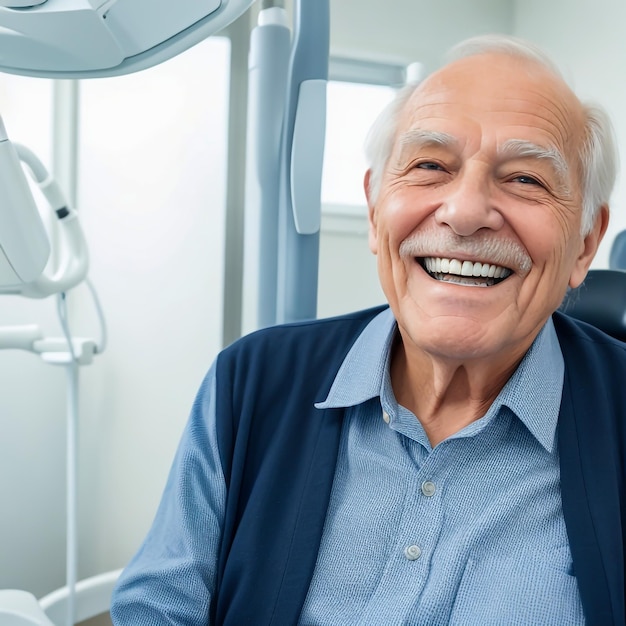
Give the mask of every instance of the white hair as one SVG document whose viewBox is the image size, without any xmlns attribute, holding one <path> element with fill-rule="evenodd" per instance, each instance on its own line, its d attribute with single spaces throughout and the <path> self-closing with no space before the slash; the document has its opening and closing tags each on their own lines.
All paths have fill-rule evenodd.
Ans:
<svg viewBox="0 0 626 626">
<path fill-rule="evenodd" d="M 582 208 L 581 231 L 584 236 L 591 231 L 600 207 L 609 203 L 617 175 L 618 157 L 612 124 L 605 110 L 599 105 L 587 102 L 581 102 L 585 121 L 584 136 L 579 155 L 579 161 L 582 174 Z M 395 137 L 402 111 L 418 85 L 410 84 L 399 90 L 394 100 L 383 110 L 374 123 L 366 139 L 365 154 L 371 171 L 369 185 L 370 202 L 374 203 L 378 196 L 384 171 L 393 150 Z M 499 53 L 530 60 L 539 64 L 558 78 L 564 80 L 556 64 L 537 46 L 519 38 L 501 35 L 485 35 L 467 39 L 451 49 L 446 58 L 450 62 L 472 56 L 490 53 Z"/>
</svg>

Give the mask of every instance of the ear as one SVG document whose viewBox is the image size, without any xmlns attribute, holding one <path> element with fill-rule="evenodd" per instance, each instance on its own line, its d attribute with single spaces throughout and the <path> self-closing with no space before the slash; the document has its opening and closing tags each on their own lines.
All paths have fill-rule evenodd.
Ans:
<svg viewBox="0 0 626 626">
<path fill-rule="evenodd" d="M 368 169 L 365 174 L 364 179 L 364 189 L 368 207 L 368 220 L 369 226 L 368 237 L 368 241 L 370 249 L 373 254 L 377 254 L 378 249 L 377 240 L 377 231 L 375 207 L 372 200 L 370 184 L 371 180 L 371 169 Z"/>
<path fill-rule="evenodd" d="M 607 205 L 602 205 L 599 210 L 593 227 L 591 231 L 584 239 L 581 253 L 576 261 L 570 276 L 569 285 L 572 288 L 576 288 L 582 283 L 586 276 L 590 265 L 596 253 L 608 226 L 609 218 L 609 210 Z"/>
</svg>

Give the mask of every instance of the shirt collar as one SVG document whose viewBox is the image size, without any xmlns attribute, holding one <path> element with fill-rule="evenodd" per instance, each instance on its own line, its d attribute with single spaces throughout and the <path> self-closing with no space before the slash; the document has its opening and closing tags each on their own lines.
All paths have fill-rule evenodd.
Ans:
<svg viewBox="0 0 626 626">
<path fill-rule="evenodd" d="M 561 400 L 564 374 L 564 363 L 553 322 L 551 317 L 541 330 L 516 370 L 499 394 L 490 410 L 505 406 L 515 413 L 541 445 L 549 452 L 553 450 Z M 390 309 L 385 309 L 372 320 L 361 333 L 346 356 L 336 376 L 326 399 L 314 405 L 321 409 L 354 406 L 381 395 L 388 367 L 388 358 L 396 328 L 395 320 Z"/>
<path fill-rule="evenodd" d="M 359 336 L 346 356 L 335 378 L 325 401 L 316 403 L 316 407 L 321 409 L 354 406 L 380 395 L 386 371 L 387 356 L 390 351 L 396 328 L 395 319 L 390 309 L 386 309 L 373 318 Z"/>
</svg>

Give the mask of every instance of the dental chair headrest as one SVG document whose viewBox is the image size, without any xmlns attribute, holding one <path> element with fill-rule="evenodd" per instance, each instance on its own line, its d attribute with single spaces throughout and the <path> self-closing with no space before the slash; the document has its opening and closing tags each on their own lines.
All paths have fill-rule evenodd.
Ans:
<svg viewBox="0 0 626 626">
<path fill-rule="evenodd" d="M 589 271 L 585 280 L 580 287 L 568 293 L 560 309 L 564 313 L 593 325 L 610 335 L 622 341 L 626 341 L 626 271 L 607 269 Z"/>
<path fill-rule="evenodd" d="M 618 233 L 613 242 L 610 250 L 609 265 L 610 269 L 617 270 L 626 270 L 626 230 L 625 230 Z"/>
</svg>

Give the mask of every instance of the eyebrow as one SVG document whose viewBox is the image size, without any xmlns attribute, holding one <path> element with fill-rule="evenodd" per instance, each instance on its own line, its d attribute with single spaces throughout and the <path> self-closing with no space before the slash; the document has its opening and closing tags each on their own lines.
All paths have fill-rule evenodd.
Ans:
<svg viewBox="0 0 626 626">
<path fill-rule="evenodd" d="M 569 171 L 569 166 L 563 154 L 556 148 L 542 146 L 529 141 L 517 139 L 509 139 L 498 149 L 498 156 L 504 160 L 508 160 L 518 158 L 531 158 L 548 161 L 560 179 L 561 184 L 567 187 L 567 182 Z"/>
<path fill-rule="evenodd" d="M 452 135 L 444 132 L 420 129 L 411 129 L 401 135 L 399 141 L 401 148 L 408 147 L 449 146 L 458 145 L 458 139 Z"/>
<path fill-rule="evenodd" d="M 397 166 L 402 167 L 405 160 L 407 151 L 410 155 L 414 150 L 432 147 L 454 148 L 458 148 L 459 142 L 455 136 L 444 132 L 424 129 L 412 129 L 403 133 L 399 138 L 398 143 L 400 148 L 396 160 Z"/>
</svg>

